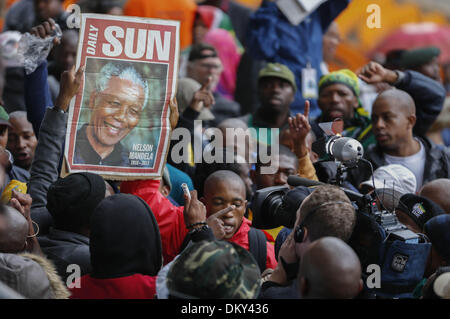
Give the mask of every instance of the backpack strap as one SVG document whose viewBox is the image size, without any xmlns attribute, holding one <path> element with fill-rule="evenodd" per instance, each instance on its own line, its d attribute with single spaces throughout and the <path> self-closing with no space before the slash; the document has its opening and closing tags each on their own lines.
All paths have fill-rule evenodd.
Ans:
<svg viewBox="0 0 450 319">
<path fill-rule="evenodd" d="M 266 269 L 267 249 L 266 243 L 267 239 L 262 231 L 253 227 L 251 227 L 248 233 L 249 245 L 249 250 L 257 262 L 261 272 L 262 272 Z"/>
</svg>

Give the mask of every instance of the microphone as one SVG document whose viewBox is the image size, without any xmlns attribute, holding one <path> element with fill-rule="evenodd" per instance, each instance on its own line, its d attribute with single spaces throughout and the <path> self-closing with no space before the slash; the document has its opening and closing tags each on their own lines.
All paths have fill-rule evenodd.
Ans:
<svg viewBox="0 0 450 319">
<path fill-rule="evenodd" d="M 355 139 L 348 137 L 333 136 L 326 144 L 326 149 L 327 153 L 331 155 L 338 161 L 343 163 L 356 162 L 362 158 L 364 151 L 362 146 L 360 142 Z"/>
<path fill-rule="evenodd" d="M 314 186 L 324 185 L 324 183 L 317 181 L 312 180 L 294 175 L 289 175 L 288 178 L 287 182 L 289 185 L 294 187 L 301 186 L 309 187 Z"/>
</svg>

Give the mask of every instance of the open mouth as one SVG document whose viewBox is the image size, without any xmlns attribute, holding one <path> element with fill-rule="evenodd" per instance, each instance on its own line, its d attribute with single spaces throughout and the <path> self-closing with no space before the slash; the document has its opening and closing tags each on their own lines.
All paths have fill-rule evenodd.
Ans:
<svg viewBox="0 0 450 319">
<path fill-rule="evenodd" d="M 224 225 L 224 229 L 225 233 L 226 233 L 228 234 L 233 232 L 234 228 L 233 226 L 229 225 Z"/>
<path fill-rule="evenodd" d="M 22 152 L 20 153 L 18 153 L 17 156 L 17 160 L 22 161 L 28 159 L 30 157 L 28 153 Z"/>
<path fill-rule="evenodd" d="M 338 109 L 333 109 L 329 111 L 329 114 L 331 118 L 342 118 L 343 116 L 343 111 L 342 111 Z"/>
</svg>

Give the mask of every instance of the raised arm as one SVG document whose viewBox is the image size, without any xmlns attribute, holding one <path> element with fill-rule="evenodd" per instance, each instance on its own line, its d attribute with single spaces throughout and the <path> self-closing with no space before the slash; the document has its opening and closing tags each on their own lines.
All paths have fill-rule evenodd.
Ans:
<svg viewBox="0 0 450 319">
<path fill-rule="evenodd" d="M 59 173 L 59 165 L 63 152 L 63 146 L 66 134 L 67 118 L 67 111 L 71 100 L 78 91 L 83 75 L 85 69 L 79 69 L 76 73 L 74 69 L 70 71 L 65 71 L 62 75 L 60 93 L 55 107 L 47 109 L 41 125 L 40 134 L 35 153 L 35 157 L 31 167 L 28 192 L 33 199 L 31 214 L 33 219 L 38 223 L 43 230 L 47 229 L 51 222 L 51 218 L 45 207 L 47 203 L 47 193 L 51 184 L 58 179 Z"/>
<path fill-rule="evenodd" d="M 306 140 L 308 135 L 311 130 L 311 126 L 308 119 L 310 106 L 309 100 L 305 102 L 304 114 L 299 113 L 294 117 L 290 117 L 288 118 L 290 133 L 294 147 L 294 152 L 299 160 L 298 171 L 298 176 L 314 180 L 318 180 L 315 169 L 311 161 L 309 156 L 309 152 Z"/>
<path fill-rule="evenodd" d="M 415 135 L 424 136 L 439 114 L 443 106 L 446 94 L 444 87 L 436 81 L 415 71 L 408 70 L 403 72 L 386 69 L 376 62 L 370 62 L 360 70 L 359 76 L 362 80 L 370 84 L 384 82 L 389 84 L 410 94 L 415 103 L 417 120 L 413 131 Z"/>
<path fill-rule="evenodd" d="M 25 75 L 25 80 L 24 84 L 25 90 L 25 101 L 28 120 L 32 123 L 34 131 L 37 137 L 39 136 L 39 130 L 47 108 L 53 107 L 51 96 L 47 79 L 48 77 L 47 62 L 46 60 L 37 67 L 35 71 L 28 75 Z M 44 38 L 51 35 L 55 27 L 55 23 L 53 19 L 50 19 L 37 26 L 33 27 L 30 31 L 31 34 L 37 37 Z M 56 37 L 53 44 L 58 45 L 59 41 Z"/>
</svg>

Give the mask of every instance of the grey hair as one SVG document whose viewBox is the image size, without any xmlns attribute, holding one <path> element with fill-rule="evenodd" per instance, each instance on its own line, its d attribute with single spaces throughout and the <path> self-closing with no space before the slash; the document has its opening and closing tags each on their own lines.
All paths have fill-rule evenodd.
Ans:
<svg viewBox="0 0 450 319">
<path fill-rule="evenodd" d="M 149 93 L 148 90 L 148 84 L 146 80 L 142 76 L 132 65 L 128 64 L 116 64 L 109 62 L 102 67 L 97 77 L 95 87 L 98 92 L 100 92 L 106 89 L 110 80 L 112 76 L 116 76 L 120 78 L 120 79 L 129 80 L 136 84 L 141 86 L 144 90 L 144 101 L 143 105 L 142 110 L 146 107 L 148 100 Z"/>
</svg>

